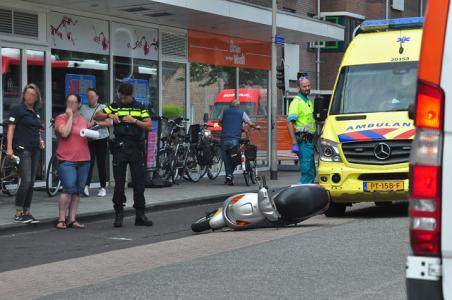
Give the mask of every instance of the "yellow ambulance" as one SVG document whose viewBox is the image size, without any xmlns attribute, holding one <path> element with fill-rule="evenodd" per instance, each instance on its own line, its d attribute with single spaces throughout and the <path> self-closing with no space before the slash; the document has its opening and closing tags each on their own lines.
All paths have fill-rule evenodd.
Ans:
<svg viewBox="0 0 452 300">
<path fill-rule="evenodd" d="M 406 18 L 387 20 L 372 20 L 363 22 L 346 51 L 340 67 L 324 124 L 318 143 L 319 158 L 318 177 L 319 183 L 331 192 L 332 204 L 326 216 L 339 216 L 344 214 L 346 207 L 359 202 L 374 202 L 378 205 L 383 205 L 393 201 L 406 200 L 408 189 L 409 156 L 415 132 L 413 121 L 408 118 L 408 108 L 415 102 L 418 64 L 422 34 L 423 18 Z"/>
</svg>

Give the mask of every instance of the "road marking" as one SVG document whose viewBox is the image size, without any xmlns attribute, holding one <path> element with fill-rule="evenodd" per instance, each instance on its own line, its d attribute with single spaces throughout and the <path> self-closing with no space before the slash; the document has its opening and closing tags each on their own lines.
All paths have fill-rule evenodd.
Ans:
<svg viewBox="0 0 452 300">
<path fill-rule="evenodd" d="M 164 266 L 230 251 L 312 231 L 352 222 L 358 220 L 352 218 L 334 219 L 318 216 L 303 222 L 300 226 L 283 228 L 269 228 L 244 231 L 222 231 L 211 233 L 199 234 L 179 239 L 166 241 L 77 258 L 0 273 L 0 285 L 1 297 L 7 299 L 23 299 L 34 298 L 52 294 L 70 289 L 92 284 Z"/>
<path fill-rule="evenodd" d="M 108 238 L 112 240 L 126 241 L 130 241 L 134 240 L 130 238 L 118 237 L 111 237 L 113 238 Z"/>
</svg>

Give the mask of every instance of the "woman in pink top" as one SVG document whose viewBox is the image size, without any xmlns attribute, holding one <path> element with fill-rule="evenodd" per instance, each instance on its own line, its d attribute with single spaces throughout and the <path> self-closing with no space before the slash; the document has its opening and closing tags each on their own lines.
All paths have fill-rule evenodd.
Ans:
<svg viewBox="0 0 452 300">
<path fill-rule="evenodd" d="M 89 127 L 88 121 L 80 114 L 80 109 L 82 104 L 80 96 L 76 94 L 69 94 L 66 99 L 66 112 L 57 116 L 55 120 L 55 129 L 57 137 L 57 157 L 59 161 L 58 167 L 58 171 L 62 184 L 63 190 L 59 199 L 59 219 L 56 228 L 61 229 L 66 229 L 67 227 L 78 228 L 84 228 L 85 226 L 76 221 L 76 213 L 79 205 L 80 195 L 83 191 L 85 186 L 90 166 L 90 155 L 87 138 L 80 136 L 80 131 Z M 66 224 L 66 216 L 69 208 L 68 221 Z"/>
</svg>

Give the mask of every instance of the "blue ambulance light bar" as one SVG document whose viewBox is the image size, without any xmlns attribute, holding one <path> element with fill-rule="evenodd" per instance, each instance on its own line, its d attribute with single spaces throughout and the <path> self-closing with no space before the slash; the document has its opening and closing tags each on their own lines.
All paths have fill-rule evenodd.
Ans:
<svg viewBox="0 0 452 300">
<path fill-rule="evenodd" d="M 424 17 L 414 17 L 412 18 L 386 19 L 384 20 L 371 20 L 365 21 L 361 24 L 359 29 L 364 32 L 380 31 L 391 30 L 412 29 L 417 28 L 422 28 L 424 21 Z"/>
</svg>

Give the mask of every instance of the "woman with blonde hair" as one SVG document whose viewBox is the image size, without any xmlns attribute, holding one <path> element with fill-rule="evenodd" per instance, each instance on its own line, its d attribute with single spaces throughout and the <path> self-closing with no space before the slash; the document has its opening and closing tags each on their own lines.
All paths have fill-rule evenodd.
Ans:
<svg viewBox="0 0 452 300">
<path fill-rule="evenodd" d="M 27 224 L 40 222 L 32 216 L 30 209 L 33 193 L 33 189 L 40 158 L 40 150 L 44 149 L 45 145 L 40 133 L 42 128 L 41 119 L 37 111 L 41 101 L 41 97 L 39 89 L 35 84 L 28 84 L 24 89 L 22 95 L 22 102 L 12 108 L 8 119 L 7 142 L 7 150 L 6 154 L 9 159 L 13 159 L 15 155 L 19 157 L 19 172 L 21 181 L 16 196 L 15 201 L 16 211 L 14 219 L 15 223 L 20 223 Z"/>
</svg>

